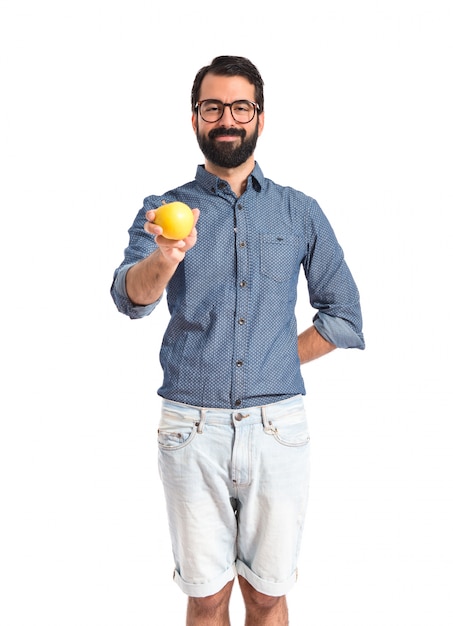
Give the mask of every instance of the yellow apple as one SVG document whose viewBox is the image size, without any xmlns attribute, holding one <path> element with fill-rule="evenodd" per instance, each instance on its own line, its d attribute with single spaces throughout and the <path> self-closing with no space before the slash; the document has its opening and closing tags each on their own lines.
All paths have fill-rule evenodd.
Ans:
<svg viewBox="0 0 453 626">
<path fill-rule="evenodd" d="M 159 207 L 155 212 L 155 218 L 153 223 L 163 228 L 163 236 L 169 239 L 178 240 L 186 238 L 191 232 L 193 227 L 194 219 L 192 211 L 188 205 L 182 202 L 174 201 Z"/>
</svg>

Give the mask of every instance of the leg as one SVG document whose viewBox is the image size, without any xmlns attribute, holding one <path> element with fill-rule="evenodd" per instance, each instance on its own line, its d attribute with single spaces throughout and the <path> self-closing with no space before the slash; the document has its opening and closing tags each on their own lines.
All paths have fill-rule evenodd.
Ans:
<svg viewBox="0 0 453 626">
<path fill-rule="evenodd" d="M 234 580 L 226 584 L 222 590 L 213 595 L 205 597 L 189 597 L 188 604 L 186 626 L 230 626 L 229 611 L 229 602 Z"/>
<path fill-rule="evenodd" d="M 246 609 L 246 626 L 288 626 L 288 612 L 286 598 L 285 596 L 274 597 L 263 594 L 254 589 L 241 575 L 238 578 Z"/>
<path fill-rule="evenodd" d="M 286 595 L 297 579 L 297 563 L 300 547 L 308 493 L 309 465 L 309 433 L 302 399 L 297 396 L 288 400 L 261 408 L 262 423 L 254 423 L 251 438 L 252 444 L 247 449 L 252 467 L 248 483 L 244 483 L 238 491 L 238 533 L 236 567 L 240 586 L 246 606 L 246 626 L 287 626 L 289 618 Z"/>
</svg>

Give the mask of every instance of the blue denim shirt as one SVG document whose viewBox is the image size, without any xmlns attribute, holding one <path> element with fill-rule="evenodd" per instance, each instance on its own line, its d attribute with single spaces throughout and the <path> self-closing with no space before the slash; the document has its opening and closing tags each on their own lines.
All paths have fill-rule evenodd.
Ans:
<svg viewBox="0 0 453 626">
<path fill-rule="evenodd" d="M 133 264 L 149 255 L 156 248 L 155 239 L 144 230 L 145 211 L 176 200 L 200 209 L 197 242 L 179 265 L 166 290 L 170 321 L 163 338 L 160 355 L 164 379 L 157 393 L 167 399 L 197 406 L 221 408 L 238 408 L 271 403 L 305 392 L 298 354 L 295 309 L 300 270 L 304 271 L 310 302 L 317 311 L 313 321 L 322 336 L 340 348 L 364 348 L 359 293 L 344 258 L 343 252 L 327 219 L 315 200 L 292 188 L 278 185 L 265 177 L 256 163 L 244 193 L 238 198 L 225 181 L 207 172 L 203 166 L 198 166 L 195 180 L 160 196 L 148 196 L 129 231 L 130 239 L 123 262 L 115 272 L 111 293 L 117 308 L 132 319 L 141 318 L 151 313 L 159 301 L 147 306 L 137 306 L 128 298 L 125 286 L 126 273 Z"/>
</svg>

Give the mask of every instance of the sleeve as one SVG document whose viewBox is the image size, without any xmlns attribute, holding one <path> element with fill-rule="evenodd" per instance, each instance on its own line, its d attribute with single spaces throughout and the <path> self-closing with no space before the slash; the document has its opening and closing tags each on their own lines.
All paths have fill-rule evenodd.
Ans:
<svg viewBox="0 0 453 626">
<path fill-rule="evenodd" d="M 308 286 L 310 302 L 317 312 L 313 319 L 314 326 L 324 338 L 339 348 L 352 348 L 365 349 L 365 344 L 362 329 L 362 317 L 359 292 L 345 259 L 343 251 L 328 220 L 317 203 L 314 199 L 307 215 L 306 231 L 307 235 L 307 252 L 303 264 Z"/>
<path fill-rule="evenodd" d="M 142 318 L 150 314 L 156 307 L 162 298 L 151 304 L 144 306 L 136 305 L 129 299 L 126 289 L 126 275 L 129 269 L 135 264 L 148 256 L 157 248 L 153 236 L 148 233 L 144 230 L 144 225 L 146 220 L 145 214 L 150 208 L 161 205 L 160 200 L 156 197 L 150 197 L 145 199 L 143 208 L 138 213 L 129 231 L 129 243 L 127 248 L 125 249 L 123 262 L 114 272 L 113 280 L 110 291 L 113 300 L 119 311 L 133 319 L 137 319 Z"/>
</svg>

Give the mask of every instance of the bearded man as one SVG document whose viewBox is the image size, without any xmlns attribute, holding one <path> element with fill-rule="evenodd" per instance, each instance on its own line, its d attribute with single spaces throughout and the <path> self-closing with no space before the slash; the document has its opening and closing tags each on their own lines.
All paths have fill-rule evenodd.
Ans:
<svg viewBox="0 0 453 626">
<path fill-rule="evenodd" d="M 157 392 L 162 401 L 158 425 L 159 470 L 165 493 L 174 560 L 174 580 L 188 597 L 186 626 L 229 626 L 229 600 L 236 577 L 244 598 L 247 626 L 288 625 L 287 593 L 297 579 L 297 565 L 308 495 L 310 437 L 304 405 L 305 388 L 300 366 L 337 348 L 364 348 L 359 293 L 332 228 L 315 199 L 265 178 L 253 154 L 265 124 L 263 81 L 257 68 L 245 57 L 220 56 L 197 72 L 192 89 L 192 125 L 205 160 L 197 169 L 195 179 L 164 194 L 148 196 L 129 231 L 130 239 L 122 264 L 115 270 L 111 293 L 118 310 L 133 319 L 148 317 L 166 294 L 170 317 L 159 354 L 164 376 Z M 194 228 L 187 238 L 178 241 L 164 238 L 162 228 L 153 223 L 158 206 L 175 201 L 185 202 L 194 210 Z M 299 275 L 303 274 L 311 305 L 316 310 L 311 327 L 298 334 L 295 312 Z"/>
</svg>

